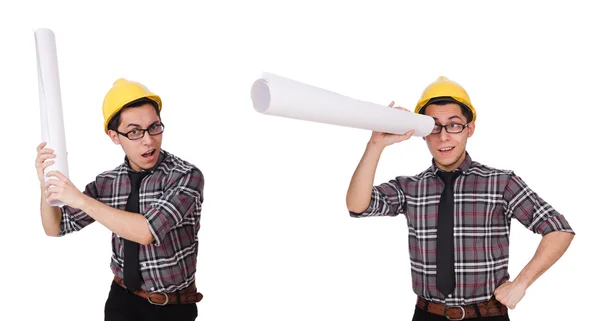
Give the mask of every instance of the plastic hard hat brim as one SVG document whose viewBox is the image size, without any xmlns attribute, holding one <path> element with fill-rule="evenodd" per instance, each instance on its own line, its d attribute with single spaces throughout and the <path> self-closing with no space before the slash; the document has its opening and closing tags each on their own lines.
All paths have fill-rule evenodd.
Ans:
<svg viewBox="0 0 600 321">
<path fill-rule="evenodd" d="M 443 96 L 445 97 L 435 97 L 426 102 L 424 105 L 419 108 L 419 113 L 423 113 L 425 108 L 429 105 L 433 104 L 442 103 L 455 103 L 470 109 L 467 105 L 453 98 L 448 96 Z"/>
</svg>

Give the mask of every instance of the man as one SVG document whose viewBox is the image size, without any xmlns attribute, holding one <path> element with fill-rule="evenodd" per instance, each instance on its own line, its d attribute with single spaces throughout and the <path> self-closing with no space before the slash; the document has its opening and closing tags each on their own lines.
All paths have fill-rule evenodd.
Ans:
<svg viewBox="0 0 600 321">
<path fill-rule="evenodd" d="M 473 161 L 466 149 L 467 140 L 473 135 L 475 128 L 476 112 L 466 91 L 458 84 L 444 77 L 440 77 L 425 89 L 414 111 L 429 116 L 436 121 L 432 132 L 424 138 L 433 158 L 431 167 L 414 176 L 399 176 L 388 182 L 373 187 L 374 177 L 380 156 L 386 146 L 409 139 L 415 131 L 411 130 L 402 135 L 373 132 L 364 154 L 353 175 L 347 193 L 347 206 L 352 217 L 387 216 L 404 215 L 407 219 L 413 291 L 418 295 L 413 320 L 443 320 L 452 319 L 509 320 L 507 308 L 514 309 L 532 283 L 558 260 L 569 246 L 574 234 L 565 218 L 528 187 L 523 180 L 512 171 L 498 169 Z M 508 273 L 509 233 L 511 219 L 515 219 L 533 232 L 543 236 L 535 255 L 514 280 L 510 281 Z"/>
<path fill-rule="evenodd" d="M 114 278 L 105 306 L 105 320 L 195 320 L 197 316 L 197 304 L 202 298 L 202 294 L 196 291 L 195 279 L 201 207 L 203 202 L 204 176 L 197 167 L 160 148 L 164 126 L 161 120 L 162 99 L 140 84 L 120 78 L 116 81 L 106 95 L 103 103 L 104 129 L 114 144 L 120 145 L 125 153 L 124 162 L 114 169 L 101 173 L 80 192 L 64 175 L 56 171 L 50 171 L 45 175 L 52 178 L 44 184 L 44 169 L 52 164 L 53 151 L 44 147 L 46 143 L 40 144 L 37 149 L 36 167 L 41 187 L 41 217 L 45 233 L 50 236 L 63 236 L 81 229 L 96 221 L 112 231 L 112 256 L 110 264 Z M 54 207 L 47 204 L 56 199 L 64 203 L 64 207 Z"/>
</svg>

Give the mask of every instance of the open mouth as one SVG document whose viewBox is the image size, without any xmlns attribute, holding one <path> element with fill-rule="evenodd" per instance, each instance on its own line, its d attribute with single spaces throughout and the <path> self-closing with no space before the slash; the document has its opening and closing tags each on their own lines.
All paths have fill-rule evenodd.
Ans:
<svg viewBox="0 0 600 321">
<path fill-rule="evenodd" d="M 149 158 L 151 157 L 155 154 L 156 150 L 154 149 L 153 149 L 141 155 L 145 158 Z"/>
<path fill-rule="evenodd" d="M 452 151 L 455 147 L 447 147 L 443 148 L 437 150 L 440 151 L 442 153 L 448 152 Z"/>
</svg>

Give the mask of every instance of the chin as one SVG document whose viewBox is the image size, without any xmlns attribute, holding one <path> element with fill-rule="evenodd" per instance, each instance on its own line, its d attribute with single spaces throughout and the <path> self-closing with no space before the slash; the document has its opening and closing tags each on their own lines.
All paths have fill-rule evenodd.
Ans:
<svg viewBox="0 0 600 321">
<path fill-rule="evenodd" d="M 135 163 L 140 169 L 144 170 L 148 170 L 155 166 L 157 162 L 157 159 L 149 160 L 146 159 L 142 157 L 136 159 Z"/>
<path fill-rule="evenodd" d="M 157 159 L 151 160 L 153 161 L 150 161 L 143 159 L 140 161 L 140 165 L 145 169 L 149 169 L 156 165 L 157 161 Z"/>
<path fill-rule="evenodd" d="M 437 163 L 444 166 L 450 166 L 454 165 L 458 162 L 461 157 L 462 154 L 458 154 L 454 153 L 450 155 L 439 155 L 439 154 L 435 157 L 434 158 Z"/>
</svg>

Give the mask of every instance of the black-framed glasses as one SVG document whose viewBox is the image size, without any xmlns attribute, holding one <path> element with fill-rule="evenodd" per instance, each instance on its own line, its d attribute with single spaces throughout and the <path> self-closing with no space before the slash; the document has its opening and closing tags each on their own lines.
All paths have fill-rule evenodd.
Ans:
<svg viewBox="0 0 600 321">
<path fill-rule="evenodd" d="M 119 132 L 118 130 L 114 130 L 119 134 L 120 134 L 126 137 L 130 140 L 138 140 L 144 137 L 144 136 L 147 131 L 149 135 L 154 136 L 158 135 L 163 133 L 164 129 L 164 125 L 161 121 L 160 123 L 156 123 L 145 129 L 141 128 L 136 128 L 126 133 Z"/>
<path fill-rule="evenodd" d="M 451 124 L 443 125 L 435 125 L 431 133 L 433 134 L 437 134 L 441 133 L 442 129 L 445 129 L 447 133 L 456 134 L 461 133 L 467 126 L 468 128 L 468 124 L 450 123 Z"/>
</svg>

